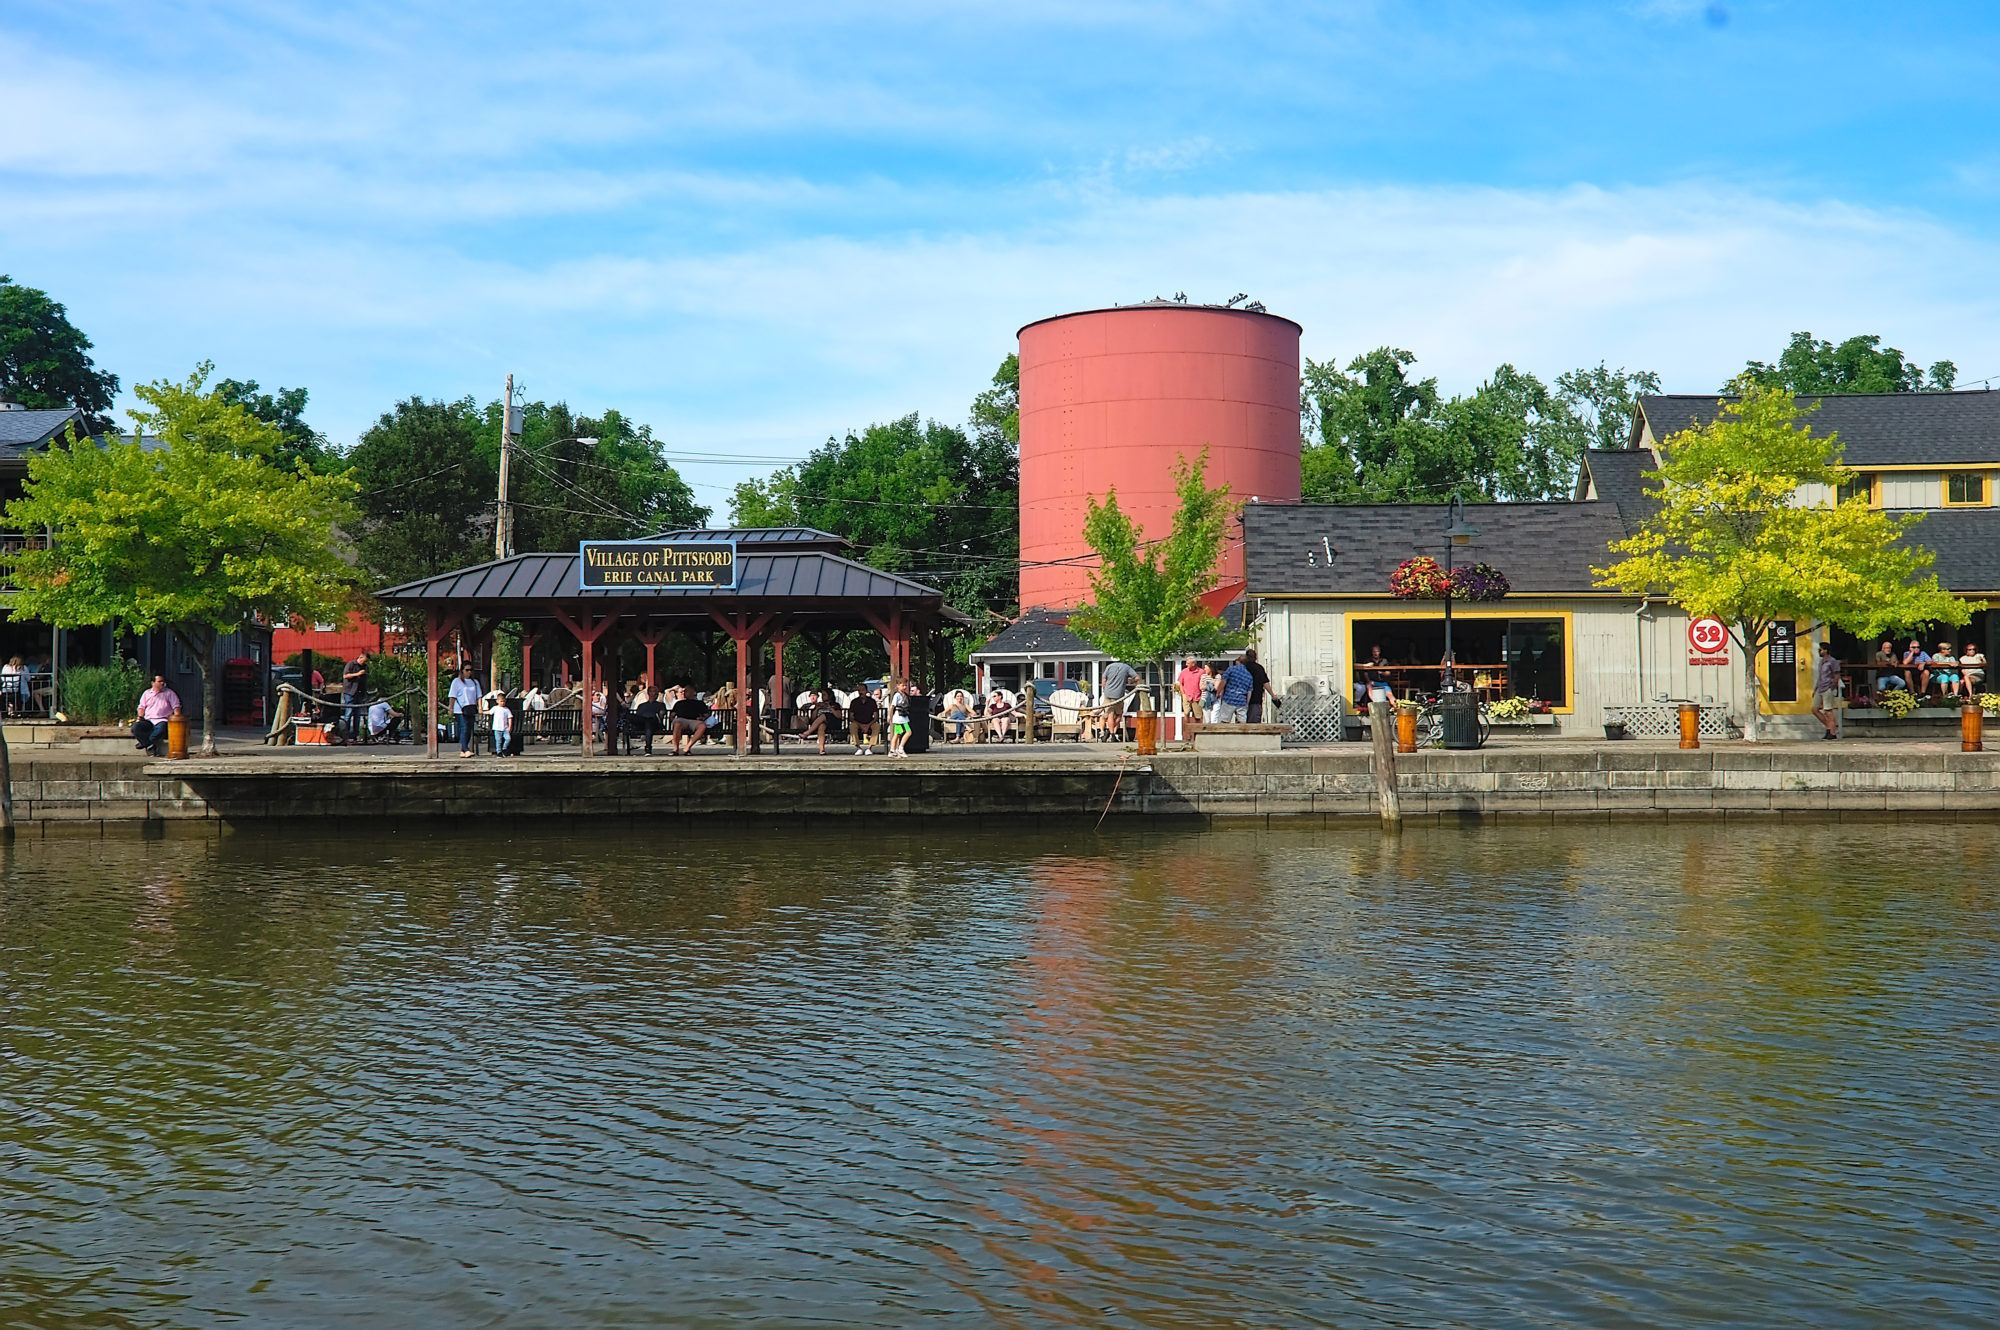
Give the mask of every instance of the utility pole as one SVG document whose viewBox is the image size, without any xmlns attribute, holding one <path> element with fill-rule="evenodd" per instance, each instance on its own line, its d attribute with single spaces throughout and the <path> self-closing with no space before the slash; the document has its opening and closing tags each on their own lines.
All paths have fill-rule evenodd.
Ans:
<svg viewBox="0 0 2000 1330">
<path fill-rule="evenodd" d="M 514 378 L 510 373 L 507 378 L 503 408 L 502 434 L 498 470 L 498 497 L 495 538 L 495 560 L 511 557 L 514 552 L 514 514 L 510 496 L 510 462 L 514 441 L 519 437 L 519 425 L 514 404 Z"/>
</svg>

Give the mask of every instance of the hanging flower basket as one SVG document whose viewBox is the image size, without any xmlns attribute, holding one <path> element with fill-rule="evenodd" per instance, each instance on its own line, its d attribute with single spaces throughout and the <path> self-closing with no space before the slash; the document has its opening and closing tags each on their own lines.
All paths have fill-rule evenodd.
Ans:
<svg viewBox="0 0 2000 1330">
<path fill-rule="evenodd" d="M 1452 573 L 1450 581 L 1453 599 L 1469 601 L 1499 601 L 1509 594 L 1510 585 L 1504 573 L 1490 564 L 1478 563 Z"/>
<path fill-rule="evenodd" d="M 1453 583 L 1436 560 L 1428 556 L 1418 556 L 1403 561 L 1392 573 L 1389 580 L 1390 591 L 1400 599 L 1445 599 Z"/>
</svg>

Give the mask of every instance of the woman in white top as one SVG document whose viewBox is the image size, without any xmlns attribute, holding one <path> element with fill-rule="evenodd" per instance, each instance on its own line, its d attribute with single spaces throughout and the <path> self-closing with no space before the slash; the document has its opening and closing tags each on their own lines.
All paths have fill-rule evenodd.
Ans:
<svg viewBox="0 0 2000 1330">
<path fill-rule="evenodd" d="M 1982 691 L 1986 669 L 1986 659 L 1975 643 L 1968 643 L 1961 652 L 1959 661 L 1966 697 L 1975 699 Z"/>
<path fill-rule="evenodd" d="M 0 666 L 0 698 L 4 698 L 5 712 L 9 715 L 19 714 L 24 696 L 23 682 L 25 673 L 22 656 L 16 655 Z"/>
</svg>

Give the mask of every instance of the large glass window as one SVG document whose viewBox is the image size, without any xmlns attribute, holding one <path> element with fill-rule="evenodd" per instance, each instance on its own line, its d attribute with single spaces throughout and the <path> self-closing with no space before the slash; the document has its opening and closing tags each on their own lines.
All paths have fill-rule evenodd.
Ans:
<svg viewBox="0 0 2000 1330">
<path fill-rule="evenodd" d="M 1513 696 L 1542 700 L 1552 707 L 1570 707 L 1564 619 L 1556 618 L 1474 618 L 1453 616 L 1453 645 L 1458 680 L 1473 683 L 1490 701 Z M 1371 675 L 1380 675 L 1399 696 L 1436 693 L 1445 646 L 1442 614 L 1418 619 L 1350 617 L 1350 648 L 1356 687 L 1361 687 Z M 1385 664 L 1371 669 L 1369 662 L 1378 645 Z"/>
</svg>

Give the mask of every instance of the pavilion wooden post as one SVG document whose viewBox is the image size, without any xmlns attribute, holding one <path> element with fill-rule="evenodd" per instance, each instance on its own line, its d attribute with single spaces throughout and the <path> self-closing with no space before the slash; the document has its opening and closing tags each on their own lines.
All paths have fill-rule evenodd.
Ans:
<svg viewBox="0 0 2000 1330">
<path fill-rule="evenodd" d="M 667 627 L 656 627 L 650 621 L 634 630 L 634 636 L 644 644 L 646 653 L 646 666 L 645 677 L 646 685 L 649 690 L 657 690 L 659 686 L 658 677 L 656 673 L 656 649 L 671 629 Z"/>
<path fill-rule="evenodd" d="M 882 635 L 886 643 L 889 665 L 888 670 L 890 677 L 908 680 L 910 663 L 909 630 L 903 618 L 902 612 L 899 608 L 891 611 L 886 618 L 870 610 L 862 610 L 863 617 Z"/>
<path fill-rule="evenodd" d="M 619 620 L 615 614 L 598 617 L 583 609 L 573 618 L 558 605 L 548 606 L 551 616 L 572 634 L 581 645 L 582 689 L 580 700 L 581 753 L 586 758 L 594 754 L 594 731 L 590 707 L 594 682 L 593 647 Z M 612 741 L 613 735 L 607 729 L 607 743 Z"/>
<path fill-rule="evenodd" d="M 769 635 L 774 651 L 773 677 L 784 686 L 785 695 L 777 695 L 777 689 L 769 700 L 769 709 L 772 721 L 774 752 L 779 751 L 786 712 L 790 709 L 789 698 L 792 682 L 786 672 L 784 664 L 784 646 L 797 631 L 795 626 L 781 626 L 773 628 Z"/>
<path fill-rule="evenodd" d="M 770 612 L 752 619 L 748 613 L 740 612 L 726 615 L 720 610 L 710 609 L 711 617 L 736 645 L 736 691 L 737 697 L 736 750 L 739 757 L 747 755 L 751 737 L 751 703 L 753 696 L 749 665 L 750 646 L 774 617 Z"/>
<path fill-rule="evenodd" d="M 529 630 L 524 624 L 521 640 L 522 662 L 522 676 L 519 682 L 524 693 L 532 682 L 532 650 L 542 640 L 543 634 L 541 630 Z"/>
<path fill-rule="evenodd" d="M 440 644 L 459 627 L 465 617 L 465 612 L 450 613 L 434 608 L 429 611 L 426 633 L 427 676 L 426 681 L 427 707 L 427 725 L 426 756 L 435 759 L 438 755 L 438 709 L 437 680 Z"/>
</svg>

